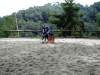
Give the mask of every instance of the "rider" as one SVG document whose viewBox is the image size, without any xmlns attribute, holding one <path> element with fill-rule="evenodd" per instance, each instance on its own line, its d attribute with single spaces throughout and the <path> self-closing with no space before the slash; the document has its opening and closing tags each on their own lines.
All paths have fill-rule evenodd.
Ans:
<svg viewBox="0 0 100 75">
<path fill-rule="evenodd" d="M 48 36 L 49 28 L 47 26 L 43 25 L 42 30 L 42 40 L 45 40 L 45 42 L 48 41 Z"/>
</svg>

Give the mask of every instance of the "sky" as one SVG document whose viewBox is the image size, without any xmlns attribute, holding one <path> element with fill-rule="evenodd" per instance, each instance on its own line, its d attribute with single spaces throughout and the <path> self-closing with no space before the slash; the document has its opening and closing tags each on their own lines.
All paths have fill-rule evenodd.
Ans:
<svg viewBox="0 0 100 75">
<path fill-rule="evenodd" d="M 43 6 L 44 4 L 51 3 L 60 2 L 64 2 L 64 0 L 0 0 L 0 17 L 1 17 L 12 14 L 14 12 L 16 12 L 20 10 L 24 10 L 30 7 L 37 6 Z M 100 1 L 100 0 L 75 0 L 76 3 L 79 3 L 85 6 L 85 5 L 89 5 L 88 6 L 94 3 L 95 2 L 96 2 Z"/>
</svg>

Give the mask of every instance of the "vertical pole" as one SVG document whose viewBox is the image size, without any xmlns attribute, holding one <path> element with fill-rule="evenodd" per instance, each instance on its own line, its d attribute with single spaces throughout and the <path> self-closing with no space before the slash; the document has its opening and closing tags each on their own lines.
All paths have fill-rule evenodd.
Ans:
<svg viewBox="0 0 100 75">
<path fill-rule="evenodd" d="M 19 30 L 17 20 L 16 12 L 15 14 L 16 23 L 16 27 L 18 34 L 17 32 L 17 37 L 19 37 Z"/>
</svg>

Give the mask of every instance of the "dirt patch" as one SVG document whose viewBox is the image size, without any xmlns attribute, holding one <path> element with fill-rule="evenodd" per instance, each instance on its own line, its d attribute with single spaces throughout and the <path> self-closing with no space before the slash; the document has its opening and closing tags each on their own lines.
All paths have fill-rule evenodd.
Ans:
<svg viewBox="0 0 100 75">
<path fill-rule="evenodd" d="M 100 46 L 99 44 L 93 45 L 89 45 L 77 43 L 61 42 L 57 42 L 54 44 L 47 44 L 35 43 L 32 41 L 3 41 L 1 42 L 0 43 L 0 75 L 100 75 Z"/>
</svg>

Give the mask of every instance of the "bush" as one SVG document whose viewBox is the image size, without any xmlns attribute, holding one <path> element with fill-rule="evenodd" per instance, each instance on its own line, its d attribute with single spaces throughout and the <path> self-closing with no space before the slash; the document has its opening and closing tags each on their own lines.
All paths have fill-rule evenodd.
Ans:
<svg viewBox="0 0 100 75">
<path fill-rule="evenodd" d="M 80 37 L 80 32 L 72 32 L 72 36 L 76 37 Z"/>
<path fill-rule="evenodd" d="M 0 30 L 0 37 L 8 37 L 9 35 L 9 33 L 5 31 Z"/>
</svg>

